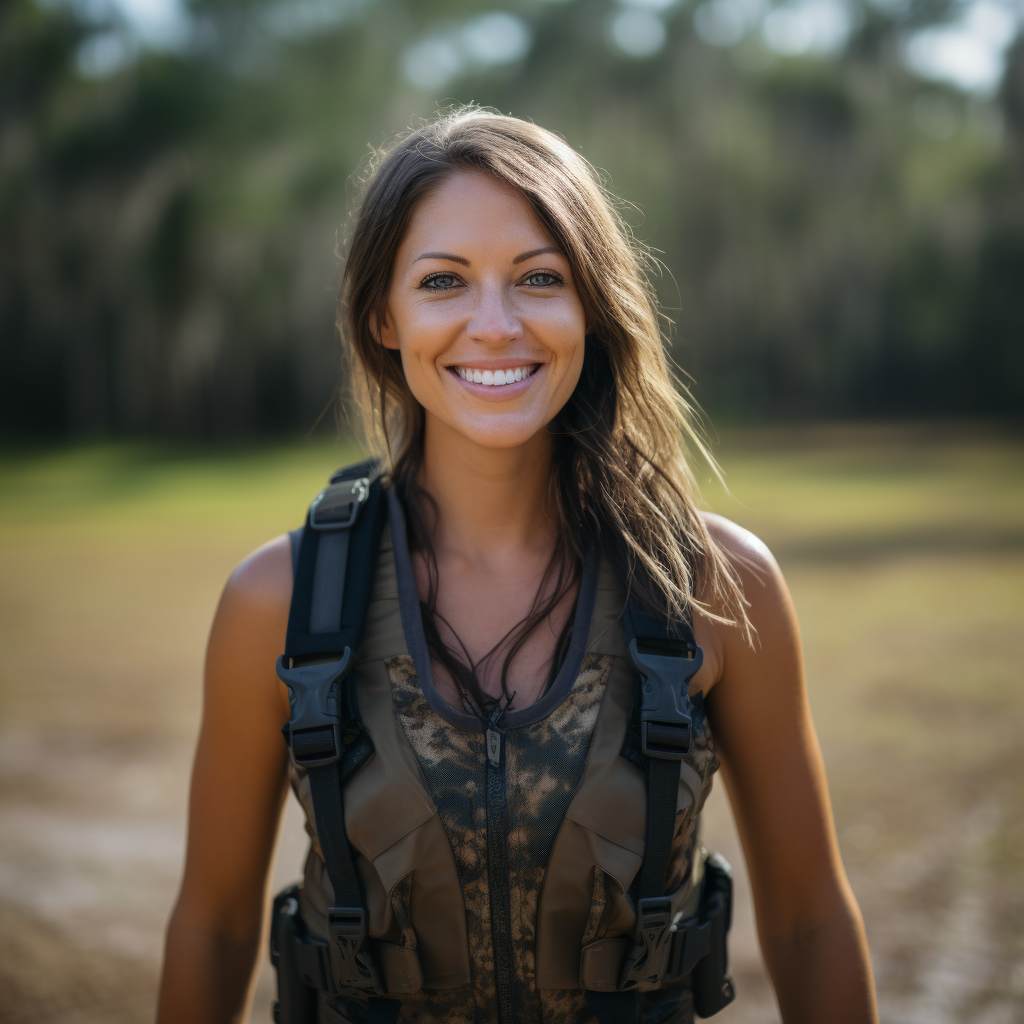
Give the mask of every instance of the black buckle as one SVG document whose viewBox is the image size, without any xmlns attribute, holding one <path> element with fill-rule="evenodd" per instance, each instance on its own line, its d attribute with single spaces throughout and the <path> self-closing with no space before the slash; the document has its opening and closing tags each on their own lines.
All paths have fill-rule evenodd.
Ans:
<svg viewBox="0 0 1024 1024">
<path fill-rule="evenodd" d="M 339 686 L 350 671 L 352 658 L 350 648 L 346 647 L 341 659 L 335 662 L 288 667 L 288 660 L 282 654 L 277 663 L 277 674 L 289 689 L 289 699 L 292 714 L 288 724 L 288 740 L 296 763 L 305 768 L 317 767 L 339 761 L 343 748 L 339 718 L 340 704 Z"/>
<path fill-rule="evenodd" d="M 360 510 L 368 498 L 370 482 L 368 476 L 352 480 L 346 480 L 331 484 L 322 489 L 310 505 L 309 524 L 315 531 L 330 531 L 348 529 L 354 525 Z"/>
<path fill-rule="evenodd" d="M 363 989 L 371 989 L 380 994 L 386 993 L 372 957 L 367 940 L 366 911 L 363 907 L 332 907 L 327 910 L 328 926 L 331 939 L 331 959 L 334 978 L 339 985 Z"/>
<path fill-rule="evenodd" d="M 633 990 L 646 991 L 658 988 L 661 984 L 667 969 L 673 932 L 671 903 L 668 897 L 651 897 L 637 901 L 636 943 L 623 963 L 619 981 L 619 991 Z"/>
<path fill-rule="evenodd" d="M 689 681 L 701 667 L 703 658 L 701 648 L 695 644 L 688 645 L 688 657 L 639 651 L 636 638 L 630 640 L 629 649 L 633 663 L 643 678 L 641 713 L 641 745 L 643 754 L 659 759 L 678 760 L 690 752 L 692 744 L 691 706 L 688 694 Z"/>
</svg>

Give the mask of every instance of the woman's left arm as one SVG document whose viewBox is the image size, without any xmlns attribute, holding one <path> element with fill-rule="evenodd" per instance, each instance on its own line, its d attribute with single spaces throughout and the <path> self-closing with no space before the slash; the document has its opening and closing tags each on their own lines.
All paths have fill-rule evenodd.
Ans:
<svg viewBox="0 0 1024 1024">
<path fill-rule="evenodd" d="M 733 559 L 741 575 L 757 637 L 752 647 L 738 628 L 721 626 L 706 619 L 696 622 L 698 642 L 711 645 L 717 680 L 708 695 L 708 713 L 750 875 L 761 948 L 785 1024 L 874 1024 L 878 1020 L 873 979 L 862 918 L 845 873 L 837 843 L 823 763 L 808 704 L 798 623 L 788 589 L 772 554 L 757 538 L 726 520 L 708 516 L 712 536 Z"/>
</svg>

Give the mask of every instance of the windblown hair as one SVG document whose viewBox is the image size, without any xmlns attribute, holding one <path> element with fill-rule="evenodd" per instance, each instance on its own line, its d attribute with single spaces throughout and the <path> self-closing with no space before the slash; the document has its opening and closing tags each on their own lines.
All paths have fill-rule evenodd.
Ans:
<svg viewBox="0 0 1024 1024">
<path fill-rule="evenodd" d="M 352 381 L 370 443 L 384 459 L 403 498 L 416 494 L 425 416 L 406 383 L 398 353 L 379 344 L 375 331 L 385 312 L 397 253 L 418 204 L 456 170 L 482 171 L 520 192 L 565 255 L 585 312 L 588 332 L 581 378 L 569 401 L 549 428 L 555 440 L 550 495 L 559 523 L 559 551 L 578 567 L 589 545 L 599 543 L 631 591 L 650 614 L 669 620 L 690 619 L 695 609 L 751 630 L 736 571 L 710 536 L 695 505 L 696 484 L 686 456 L 689 445 L 715 466 L 702 440 L 685 389 L 671 372 L 662 341 L 657 303 L 647 276 L 649 259 L 636 242 L 592 166 L 555 134 L 523 120 L 470 107 L 448 112 L 408 133 L 374 161 L 351 239 L 338 306 L 338 326 L 347 347 Z M 560 572 L 555 591 L 565 582 Z"/>
</svg>

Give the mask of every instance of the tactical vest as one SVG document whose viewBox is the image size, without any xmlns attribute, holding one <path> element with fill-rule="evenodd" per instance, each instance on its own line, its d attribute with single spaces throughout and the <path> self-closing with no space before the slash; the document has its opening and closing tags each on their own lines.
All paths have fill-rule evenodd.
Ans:
<svg viewBox="0 0 1024 1024">
<path fill-rule="evenodd" d="M 292 785 L 306 813 L 311 842 L 303 886 L 284 891 L 275 902 L 272 954 L 279 968 L 280 1017 L 285 1023 L 423 1021 L 579 1021 L 591 1014 L 602 1021 L 684 1021 L 715 1012 L 733 998 L 724 963 L 730 886 L 725 862 L 706 858 L 696 842 L 698 817 L 718 762 L 699 700 L 690 702 L 685 689 L 701 660 L 688 625 L 669 633 L 632 607 L 609 565 L 595 558 L 584 572 L 565 681 L 525 713 L 484 722 L 448 707 L 422 679 L 430 674 L 397 497 L 383 490 L 368 463 L 337 474 L 315 502 L 296 546 L 295 585 L 286 654 L 278 663 L 293 705 L 287 729 Z M 533 855 L 515 859 L 517 843 Z"/>
</svg>

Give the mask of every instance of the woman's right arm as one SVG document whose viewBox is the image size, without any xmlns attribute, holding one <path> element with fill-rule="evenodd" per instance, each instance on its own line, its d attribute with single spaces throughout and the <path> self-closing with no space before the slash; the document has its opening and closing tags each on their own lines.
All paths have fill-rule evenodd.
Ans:
<svg viewBox="0 0 1024 1024">
<path fill-rule="evenodd" d="M 191 784 L 186 861 L 182 887 L 168 926 L 156 1024 L 232 1024 L 246 1020 L 262 940 L 271 862 L 287 788 L 287 750 L 280 731 L 289 716 L 287 692 L 276 676 L 275 664 L 284 647 L 292 584 L 292 566 L 288 536 L 282 536 L 250 555 L 233 573 L 221 598 L 210 635 L 205 668 L 203 716 Z"/>
</svg>

